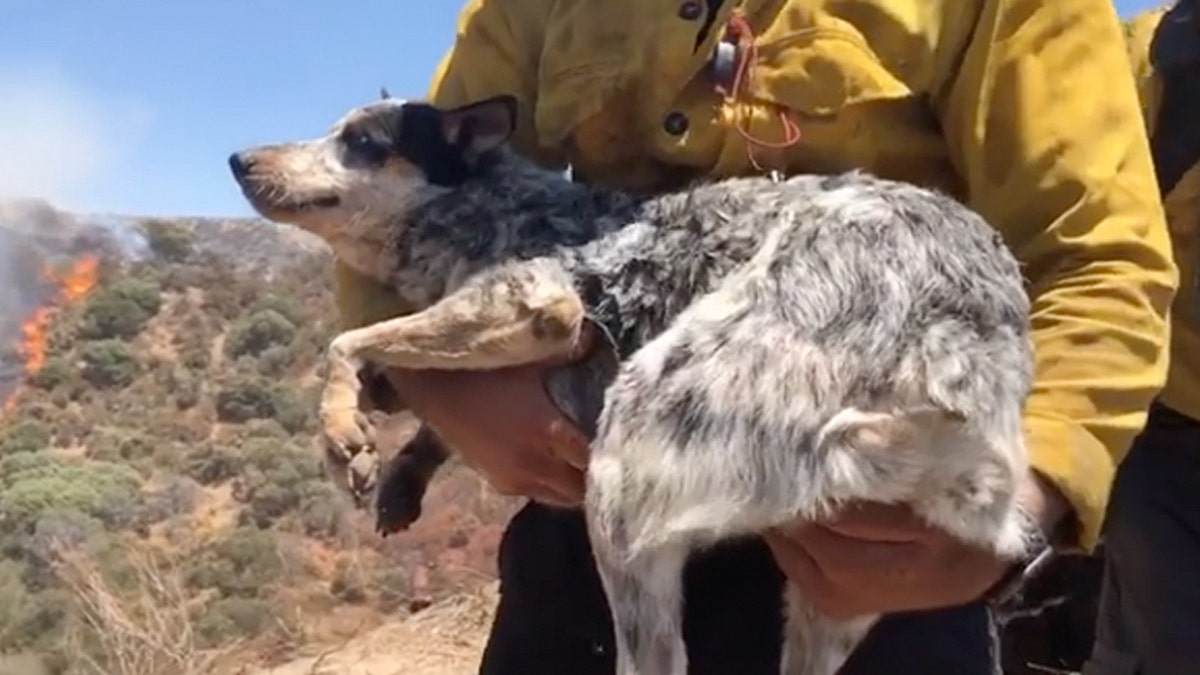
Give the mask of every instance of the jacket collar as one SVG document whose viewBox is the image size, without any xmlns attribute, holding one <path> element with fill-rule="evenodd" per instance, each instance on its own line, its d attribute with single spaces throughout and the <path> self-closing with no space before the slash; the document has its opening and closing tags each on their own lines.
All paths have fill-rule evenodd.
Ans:
<svg viewBox="0 0 1200 675">
<path fill-rule="evenodd" d="M 639 108 L 656 110 L 670 104 L 696 74 L 706 67 L 725 31 L 725 25 L 735 8 L 741 8 L 755 34 L 769 26 L 790 0 L 722 0 L 703 40 L 697 45 L 696 37 L 704 22 L 700 19 L 687 20 L 680 15 L 684 0 L 669 3 L 644 0 L 558 0 L 548 19 L 541 68 L 538 75 L 539 93 L 535 122 L 541 144 L 556 147 L 584 120 L 601 111 L 619 91 L 637 92 Z"/>
</svg>

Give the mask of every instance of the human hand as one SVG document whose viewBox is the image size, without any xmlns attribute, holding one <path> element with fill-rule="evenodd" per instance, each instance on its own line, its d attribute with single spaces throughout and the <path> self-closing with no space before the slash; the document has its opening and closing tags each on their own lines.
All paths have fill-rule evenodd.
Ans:
<svg viewBox="0 0 1200 675">
<path fill-rule="evenodd" d="M 387 371 L 387 376 L 411 411 L 465 462 L 480 473 L 501 494 L 527 497 L 551 505 L 571 507 L 582 503 L 589 444 L 576 425 L 559 410 L 547 393 L 542 379 L 551 367 L 580 359 L 591 347 L 591 331 L 585 330 L 572 354 L 546 362 L 493 371 Z"/>
<path fill-rule="evenodd" d="M 953 606 L 977 600 L 1000 580 L 1011 564 L 984 550 L 962 543 L 941 530 L 924 523 L 907 506 L 861 503 L 849 506 L 830 521 L 819 523 L 795 523 L 763 535 L 782 571 L 791 583 L 796 584 L 818 611 L 834 619 Z M 1032 472 L 1017 496 L 1025 510 L 1036 519 L 1045 532 L 1051 532 L 1070 510 L 1062 496 L 1044 480 Z"/>
</svg>

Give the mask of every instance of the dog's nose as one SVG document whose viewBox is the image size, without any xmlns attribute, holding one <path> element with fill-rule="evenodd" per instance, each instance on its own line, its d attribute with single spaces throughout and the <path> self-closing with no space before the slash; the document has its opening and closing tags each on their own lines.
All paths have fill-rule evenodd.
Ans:
<svg viewBox="0 0 1200 675">
<path fill-rule="evenodd" d="M 244 154 L 235 152 L 231 154 L 228 160 L 230 168 L 235 178 L 240 180 L 246 176 L 253 164 L 253 160 Z"/>
</svg>

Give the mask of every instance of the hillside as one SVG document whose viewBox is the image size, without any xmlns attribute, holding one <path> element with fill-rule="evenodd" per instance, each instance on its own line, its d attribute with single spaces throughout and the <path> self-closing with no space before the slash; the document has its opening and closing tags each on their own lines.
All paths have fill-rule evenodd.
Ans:
<svg viewBox="0 0 1200 675">
<path fill-rule="evenodd" d="M 356 511 L 324 481 L 313 439 L 313 405 L 320 381 L 319 356 L 334 326 L 326 249 L 304 233 L 257 220 L 143 219 L 74 216 L 35 202 L 0 205 L 0 398 L 0 598 L 0 674 L 103 673 L 115 675 L 255 671 L 331 650 L 340 652 L 358 634 L 369 644 L 378 630 L 404 631 L 406 616 L 426 623 L 457 614 L 465 602 L 486 613 L 499 531 L 514 504 L 489 492 L 473 474 L 456 468 L 441 475 L 429 493 L 424 516 L 411 531 L 382 540 L 372 532 L 369 515 Z M 388 672 L 448 672 L 418 664 L 437 646 L 424 639 L 419 645 L 392 644 Z M 412 429 L 411 419 L 390 420 L 384 439 L 399 443 Z M 468 635 L 447 637 L 459 650 L 469 661 L 479 649 Z"/>
</svg>

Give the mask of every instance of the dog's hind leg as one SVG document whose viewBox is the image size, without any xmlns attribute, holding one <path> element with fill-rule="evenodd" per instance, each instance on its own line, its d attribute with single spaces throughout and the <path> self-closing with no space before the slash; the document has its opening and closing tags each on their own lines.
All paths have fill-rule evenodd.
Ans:
<svg viewBox="0 0 1200 675">
<path fill-rule="evenodd" d="M 376 532 L 385 537 L 391 534 L 405 530 L 420 517 L 422 510 L 422 500 L 433 476 L 448 458 L 448 454 L 430 428 L 422 424 L 411 439 L 383 466 L 380 472 L 375 502 L 376 520 Z"/>
<path fill-rule="evenodd" d="M 615 675 L 687 675 L 687 655 L 683 635 L 683 585 L 684 568 L 689 551 L 686 546 L 665 546 L 646 551 L 632 558 L 627 558 L 623 550 L 609 547 L 606 541 L 593 539 L 593 553 L 612 616 L 617 661 Z"/>
<path fill-rule="evenodd" d="M 786 612 L 780 675 L 835 675 L 841 668 L 877 621 L 879 616 L 871 615 L 840 621 L 829 618 L 816 611 L 795 585 L 789 584 L 785 592 Z"/>
<path fill-rule="evenodd" d="M 335 337 L 327 351 L 327 379 L 319 409 L 327 453 L 332 462 L 350 467 L 360 452 L 373 450 L 371 426 L 358 409 L 362 382 L 358 375 L 366 361 L 388 369 L 486 370 L 528 364 L 568 354 L 576 344 L 584 317 L 583 303 L 564 268 L 549 260 L 534 260 L 501 267 L 482 274 L 423 311 L 344 332 Z M 360 466 L 357 475 L 377 474 Z M 354 488 L 364 490 L 372 486 L 359 485 Z M 370 464 L 368 458 L 357 463 Z"/>
</svg>

